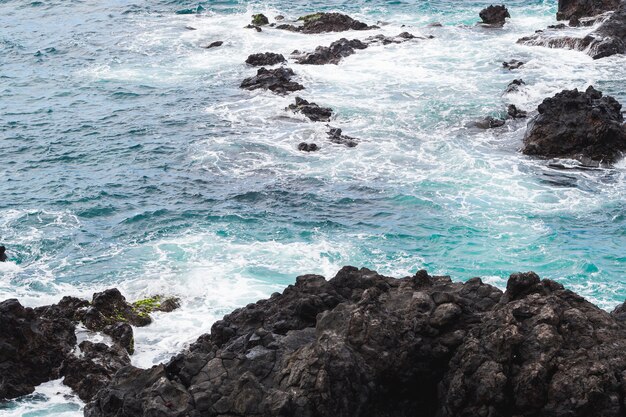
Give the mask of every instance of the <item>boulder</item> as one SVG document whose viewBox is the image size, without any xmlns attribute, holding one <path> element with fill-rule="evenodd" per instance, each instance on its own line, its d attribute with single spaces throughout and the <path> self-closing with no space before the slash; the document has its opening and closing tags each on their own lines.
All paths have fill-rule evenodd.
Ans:
<svg viewBox="0 0 626 417">
<path fill-rule="evenodd" d="M 342 38 L 337 41 L 331 43 L 329 47 L 318 46 L 313 53 L 304 54 L 296 59 L 297 63 L 302 64 L 317 65 L 334 64 L 338 64 L 340 60 L 355 53 L 355 50 L 368 48 L 366 44 L 357 39 L 349 40 L 345 38 Z"/>
<path fill-rule="evenodd" d="M 332 32 L 341 32 L 349 30 L 367 30 L 377 28 L 376 26 L 369 26 L 346 15 L 339 13 L 316 13 L 308 15 L 302 16 L 297 21 L 304 23 L 299 26 L 286 24 L 277 26 L 278 29 L 294 31 L 308 34 L 312 34 Z"/>
<path fill-rule="evenodd" d="M 503 26 L 506 22 L 506 18 L 511 18 L 507 8 L 503 5 L 490 5 L 479 13 L 480 18 L 482 19 L 482 23 L 487 25 L 499 27 Z"/>
<path fill-rule="evenodd" d="M 612 97 L 604 95 L 590 86 L 586 91 L 580 93 L 577 89 L 571 90 L 564 90 L 553 97 L 545 99 L 538 107 L 539 114 L 529 122 L 522 150 L 523 154 L 553 158 L 575 158 L 584 162 L 605 163 L 612 163 L 621 157 L 622 152 L 626 151 L 626 129 L 621 111 L 622 106 Z"/>
<path fill-rule="evenodd" d="M 254 14 L 253 16 L 252 14 L 252 19 L 251 24 L 255 26 L 261 26 L 269 24 L 269 20 L 265 15 L 261 14 Z"/>
<path fill-rule="evenodd" d="M 505 93 L 509 93 L 518 92 L 520 87 L 527 84 L 521 79 L 515 79 L 509 83 L 506 88 Z"/>
<path fill-rule="evenodd" d="M 206 49 L 208 49 L 222 46 L 223 45 L 223 41 L 215 41 L 203 47 Z"/>
<path fill-rule="evenodd" d="M 519 69 L 521 67 L 525 64 L 524 62 L 514 59 L 507 62 L 503 62 L 502 65 L 503 67 L 508 69 L 511 70 Z"/>
<path fill-rule="evenodd" d="M 249 65 L 254 66 L 269 66 L 276 65 L 281 63 L 286 62 L 284 55 L 270 52 L 262 53 L 253 54 L 248 57 L 245 62 Z"/>
<path fill-rule="evenodd" d="M 267 69 L 263 67 L 258 70 L 256 76 L 244 79 L 240 86 L 240 88 L 248 90 L 263 89 L 269 90 L 277 94 L 287 94 L 294 91 L 298 91 L 304 89 L 304 86 L 290 79 L 296 75 L 290 68 L 281 67 L 274 69 Z"/>
<path fill-rule="evenodd" d="M 312 143 L 301 142 L 298 146 L 298 150 L 305 152 L 312 152 L 317 151 L 321 148 L 317 145 L 318 144 Z"/>
<path fill-rule="evenodd" d="M 512 104 L 507 107 L 507 114 L 508 118 L 515 119 L 517 119 L 526 118 L 528 115 L 526 111 L 520 109 L 516 106 Z"/>
<path fill-rule="evenodd" d="M 594 16 L 607 11 L 615 10 L 619 5 L 621 0 L 558 0 L 557 20 L 568 20 L 574 17 L 578 18 L 585 17 Z"/>
<path fill-rule="evenodd" d="M 492 117 L 493 116 L 488 116 L 486 117 L 475 122 L 474 121 L 474 126 L 481 129 L 488 129 L 500 127 L 505 125 L 505 121 L 501 119 Z"/>
<path fill-rule="evenodd" d="M 7 259 L 6 250 L 5 246 L 0 246 L 0 262 L 5 262 Z"/>
<path fill-rule="evenodd" d="M 309 102 L 299 97 L 296 97 L 295 104 L 290 104 L 287 109 L 296 112 L 301 113 L 306 116 L 310 120 L 315 122 L 322 121 L 329 122 L 333 112 L 332 108 L 321 107 L 315 103 Z"/>
<path fill-rule="evenodd" d="M 358 144 L 358 139 L 344 134 L 342 133 L 342 129 L 338 128 L 334 128 L 330 127 L 330 129 L 327 133 L 330 141 L 337 144 L 341 144 L 347 147 L 356 147 Z"/>
</svg>

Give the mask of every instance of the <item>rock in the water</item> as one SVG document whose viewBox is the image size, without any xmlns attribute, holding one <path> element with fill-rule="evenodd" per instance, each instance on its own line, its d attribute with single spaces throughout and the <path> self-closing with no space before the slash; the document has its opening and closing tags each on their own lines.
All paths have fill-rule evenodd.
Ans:
<svg viewBox="0 0 626 417">
<path fill-rule="evenodd" d="M 510 93 L 517 92 L 521 86 L 525 85 L 525 82 L 521 79 L 515 79 L 509 83 L 506 88 L 505 93 Z"/>
<path fill-rule="evenodd" d="M 311 53 L 305 54 L 302 56 L 295 59 L 300 64 L 320 65 L 331 64 L 338 64 L 341 59 L 354 54 L 356 49 L 366 49 L 367 45 L 357 39 L 349 40 L 345 38 L 341 38 L 341 39 L 332 43 L 329 47 L 319 46 Z"/>
<path fill-rule="evenodd" d="M 482 10 L 479 14 L 483 24 L 494 26 L 502 26 L 506 23 L 506 19 L 511 17 L 509 13 L 507 8 L 503 5 L 490 5 L 490 6 Z"/>
<path fill-rule="evenodd" d="M 402 43 L 412 39 L 418 38 L 412 34 L 408 32 L 403 32 L 396 36 L 385 36 L 381 34 L 369 37 L 365 39 L 365 43 L 369 45 L 379 43 L 385 45 Z"/>
<path fill-rule="evenodd" d="M 203 48 L 208 49 L 222 46 L 223 45 L 223 41 L 214 41 Z"/>
<path fill-rule="evenodd" d="M 246 63 L 253 66 L 270 66 L 286 62 L 284 55 L 270 52 L 265 53 L 259 53 L 250 55 L 246 60 Z"/>
<path fill-rule="evenodd" d="M 302 142 L 298 145 L 298 150 L 305 152 L 312 152 L 317 151 L 320 149 L 318 145 L 314 143 L 310 143 Z"/>
<path fill-rule="evenodd" d="M 350 30 L 367 30 L 377 28 L 376 26 L 369 26 L 346 15 L 338 13 L 316 13 L 304 16 L 301 16 L 298 20 L 304 23 L 300 26 L 292 25 L 280 25 L 276 28 L 287 30 L 300 32 L 308 34 L 335 32 L 340 32 Z"/>
<path fill-rule="evenodd" d="M 603 21 L 597 29 L 584 37 L 565 36 L 561 36 L 557 33 L 549 31 L 538 31 L 533 35 L 519 39 L 517 43 L 533 46 L 543 46 L 553 48 L 560 48 L 584 51 L 594 59 L 598 59 L 618 54 L 626 54 L 626 2 L 623 2 L 617 11 L 613 12 L 601 17 Z"/>
<path fill-rule="evenodd" d="M 42 317 L 33 309 L 24 307 L 15 298 L 0 303 L 0 401 L 32 393 L 37 385 L 59 377 L 59 369 L 63 361 L 76 345 L 75 326 L 68 318 L 60 317 L 54 319 Z"/>
<path fill-rule="evenodd" d="M 6 251 L 6 247 L 4 246 L 0 246 L 0 262 L 5 262 L 7 259 Z"/>
<path fill-rule="evenodd" d="M 502 64 L 504 68 L 506 68 L 510 70 L 518 69 L 524 65 L 524 63 L 525 62 L 514 59 L 507 62 L 503 62 Z"/>
<path fill-rule="evenodd" d="M 568 20 L 574 17 L 578 18 L 594 16 L 604 12 L 617 9 L 621 1 L 622 0 L 559 0 L 558 3 L 557 20 Z"/>
<path fill-rule="evenodd" d="M 285 19 L 286 18 L 282 15 L 278 15 L 273 18 L 277 21 L 281 21 Z"/>
<path fill-rule="evenodd" d="M 125 366 L 130 365 L 130 358 L 124 349 L 117 345 L 110 347 L 103 343 L 93 343 L 89 341 L 84 341 L 79 344 L 80 354 L 74 355 L 68 355 L 67 359 L 63 362 L 61 373 L 64 377 L 63 383 L 73 389 L 83 401 L 89 401 L 102 389 L 109 383 L 116 372 Z"/>
<path fill-rule="evenodd" d="M 251 24 L 255 26 L 261 26 L 269 24 L 269 20 L 265 15 L 261 14 L 254 14 L 256 15 L 252 15 L 252 19 Z"/>
<path fill-rule="evenodd" d="M 254 29 L 258 32 L 262 32 L 262 28 L 259 26 L 250 24 L 244 27 L 245 28 L 250 29 Z"/>
<path fill-rule="evenodd" d="M 331 142 L 344 145 L 348 147 L 355 147 L 358 145 L 358 141 L 356 138 L 346 135 L 342 134 L 342 129 L 338 128 L 334 128 L 330 127 L 330 129 L 327 134 Z"/>
<path fill-rule="evenodd" d="M 287 109 L 304 114 L 308 118 L 312 121 L 316 122 L 321 121 L 330 121 L 333 112 L 331 108 L 321 107 L 315 103 L 310 103 L 306 100 L 296 96 L 295 104 L 290 104 Z"/>
<path fill-rule="evenodd" d="M 489 129 L 504 126 L 505 122 L 504 120 L 492 117 L 493 116 L 488 116 L 483 119 L 474 122 L 474 126 L 477 127 L 481 129 Z"/>
<path fill-rule="evenodd" d="M 119 323 L 127 323 L 136 326 L 144 326 L 151 323 L 151 319 L 149 315 L 139 311 L 127 302 L 125 298 L 118 289 L 115 288 L 94 294 L 91 304 L 80 318 L 87 328 L 94 331 L 103 331 L 107 326 Z"/>
<path fill-rule="evenodd" d="M 266 89 L 278 94 L 288 94 L 289 92 L 298 91 L 304 89 L 304 86 L 290 79 L 296 75 L 290 68 L 280 67 L 275 69 L 271 69 L 261 68 L 257 71 L 257 75 L 246 79 L 241 83 L 240 88 L 249 90 L 262 89 Z"/>
<path fill-rule="evenodd" d="M 507 107 L 507 114 L 509 118 L 516 119 L 526 118 L 528 115 L 526 111 L 520 109 L 516 106 L 512 104 Z"/>
<path fill-rule="evenodd" d="M 576 89 L 563 91 L 550 98 L 545 99 L 538 107 L 539 114 L 530 121 L 524 141 L 522 152 L 528 155 L 534 155 L 552 158 L 574 158 L 583 161 L 591 160 L 595 162 L 612 163 L 621 157 L 622 152 L 626 151 L 626 128 L 623 124 L 624 120 L 621 111 L 622 106 L 612 97 L 604 95 L 590 86 L 585 92 L 580 92 Z"/>
</svg>

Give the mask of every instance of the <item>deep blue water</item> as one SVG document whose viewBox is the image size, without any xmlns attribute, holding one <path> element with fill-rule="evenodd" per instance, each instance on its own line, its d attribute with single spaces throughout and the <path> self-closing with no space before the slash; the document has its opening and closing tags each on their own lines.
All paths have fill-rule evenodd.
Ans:
<svg viewBox="0 0 626 417">
<path fill-rule="evenodd" d="M 479 10 L 489 2 L 445 1 L 159 1 L 52 1 L 0 1 L 0 171 L 3 182 L 0 204 L 0 243 L 8 247 L 10 262 L 0 266 L 0 299 L 18 297 L 27 305 L 45 304 L 70 293 L 85 296 L 108 286 L 118 286 L 132 299 L 159 292 L 182 296 L 184 308 L 138 333 L 137 364 L 144 366 L 161 361 L 210 328 L 211 322 L 230 309 L 281 289 L 303 273 L 331 275 L 344 265 L 366 266 L 390 275 L 406 275 L 423 268 L 461 280 L 478 275 L 499 286 L 512 271 L 532 270 L 563 283 L 607 309 L 626 299 L 626 163 L 609 169 L 584 170 L 567 160 L 565 170 L 518 153 L 526 122 L 517 120 L 498 130 L 480 131 L 467 127 L 468 122 L 486 114 L 501 115 L 509 102 L 531 111 L 545 98 L 565 88 L 585 88 L 589 83 L 626 104 L 626 59 L 620 56 L 594 61 L 584 53 L 516 45 L 515 40 L 555 22 L 556 1 L 508 1 L 512 19 L 501 31 L 474 27 Z M 249 53 L 264 51 L 288 53 L 329 43 L 346 34 L 304 35 L 266 29 L 260 33 L 243 29 L 253 12 L 292 17 L 318 10 L 341 10 L 369 23 L 384 22 L 380 33 L 395 34 L 407 30 L 436 39 L 362 50 L 335 67 L 309 67 L 290 64 L 305 87 L 303 97 L 334 108 L 337 115 L 332 124 L 361 139 L 359 147 L 351 149 L 325 142 L 325 128 L 283 111 L 294 98 L 238 89 L 240 81 L 254 72 L 243 63 Z M 512 78 L 523 78 L 527 84 L 519 94 L 501 94 Z M 503 70 L 500 62 L 514 58 L 528 61 L 516 74 Z M 319 153 L 303 154 L 295 148 L 304 139 L 323 145 Z M 224 47 L 208 50 L 199 47 L 214 40 L 225 40 Z M 200 5 L 205 11 L 189 16 L 175 12 Z M 48 408 L 34 408 L 35 415 L 55 414 Z M 443 28 L 425 27 L 439 21 Z M 349 33 L 359 39 L 371 34 Z"/>
</svg>

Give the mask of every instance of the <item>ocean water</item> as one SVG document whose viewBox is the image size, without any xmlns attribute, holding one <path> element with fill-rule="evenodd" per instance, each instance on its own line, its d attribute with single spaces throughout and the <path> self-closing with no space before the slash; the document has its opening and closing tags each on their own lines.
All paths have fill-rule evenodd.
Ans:
<svg viewBox="0 0 626 417">
<path fill-rule="evenodd" d="M 172 1 L 74 0 L 28 1 L 0 0 L 0 171 L 0 243 L 7 246 L 11 262 L 0 263 L 0 300 L 16 297 L 29 307 L 58 301 L 64 294 L 90 297 L 92 293 L 115 285 L 132 301 L 155 293 L 182 297 L 181 310 L 156 316 L 153 325 L 135 330 L 137 351 L 132 363 L 144 367 L 167 360 L 232 309 L 281 290 L 303 272 L 331 276 L 344 265 L 366 266 L 388 275 L 405 276 L 421 269 L 463 280 L 476 276 L 503 287 L 510 273 L 531 270 L 558 281 L 608 310 L 626 299 L 626 162 L 612 168 L 586 169 L 573 162 L 531 159 L 518 152 L 526 126 L 525 120 L 509 121 L 504 128 L 484 131 L 467 126 L 471 121 L 487 115 L 504 115 L 507 103 L 533 111 L 542 99 L 566 88 L 594 87 L 626 104 L 626 56 L 594 60 L 581 52 L 516 45 L 516 39 L 555 23 L 556 1 L 507 1 L 512 18 L 502 30 L 477 27 L 478 12 L 490 2 L 457 0 L 413 1 L 354 0 L 350 1 Z M 324 123 L 313 123 L 283 110 L 295 98 L 238 89 L 240 81 L 256 72 L 243 63 L 250 53 L 272 51 L 288 56 L 294 49 L 309 51 L 343 37 L 360 39 L 379 33 L 394 35 L 406 31 L 434 39 L 371 47 L 345 59 L 337 66 L 305 66 L 289 63 L 306 89 L 297 95 L 336 110 L 331 124 L 362 140 L 352 149 L 327 142 Z M 305 35 L 266 28 L 261 33 L 244 28 L 253 12 L 290 18 L 320 10 L 340 11 L 371 24 L 382 22 L 379 31 Z M 0 405 L 1 416 L 82 416 L 82 403 L 57 380 L 41 385 L 33 395 Z M 297 150 L 299 141 L 317 142 L 323 150 L 308 155 Z M 507 84 L 518 77 L 527 83 L 517 94 L 502 94 Z M 513 73 L 502 68 L 501 62 L 519 58 L 528 64 Z M 205 10 L 188 16 L 175 12 L 200 6 Z M 200 47 L 218 39 L 225 45 L 209 50 Z M 583 34 L 588 28 L 567 31 Z"/>
</svg>

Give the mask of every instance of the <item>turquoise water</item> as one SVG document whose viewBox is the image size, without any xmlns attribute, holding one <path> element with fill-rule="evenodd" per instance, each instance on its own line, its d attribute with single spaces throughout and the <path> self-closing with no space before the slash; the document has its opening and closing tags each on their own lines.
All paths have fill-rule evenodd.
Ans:
<svg viewBox="0 0 626 417">
<path fill-rule="evenodd" d="M 279 290 L 303 273 L 333 274 L 344 264 L 363 266 L 400 277 L 423 268 L 461 281 L 477 275 L 501 287 L 511 272 L 530 270 L 558 281 L 607 309 L 626 299 L 626 162 L 609 169 L 584 169 L 567 160 L 562 168 L 518 154 L 526 123 L 518 120 L 499 130 L 478 131 L 467 124 L 482 115 L 503 115 L 506 103 L 533 110 L 542 99 L 566 88 L 585 88 L 589 83 L 626 104 L 626 58 L 616 57 L 595 61 L 583 53 L 517 45 L 514 41 L 554 22 L 557 1 L 508 1 L 512 19 L 501 31 L 474 27 L 479 10 L 489 2 L 445 1 L 210 1 L 57 1 L 0 1 L 0 111 L 2 194 L 0 201 L 0 243 L 7 246 L 11 262 L 0 265 L 0 299 L 17 297 L 28 305 L 42 305 L 68 294 L 83 296 L 116 285 L 132 300 L 155 293 L 177 294 L 184 300 L 180 311 L 158 317 L 154 325 L 138 330 L 134 363 L 144 367 L 164 360 L 210 328 L 211 323 L 229 310 Z M 394 35 L 405 30 L 436 39 L 361 50 L 337 66 L 310 67 L 290 64 L 306 88 L 301 97 L 336 109 L 334 125 L 363 141 L 352 150 L 324 141 L 326 128 L 283 111 L 294 98 L 238 89 L 241 80 L 255 72 L 243 63 L 249 53 L 272 51 L 289 55 L 293 49 L 310 50 L 345 36 L 363 38 L 374 33 L 305 35 L 266 29 L 260 33 L 243 29 L 253 12 L 293 17 L 316 10 L 339 10 L 372 24 L 382 20 L 380 33 Z M 38 396 L 0 406 L 0 415 L 80 415 L 80 403 L 55 382 L 40 388 Z M 305 155 L 295 148 L 303 140 L 321 143 L 322 151 Z M 519 93 L 503 95 L 504 87 L 516 77 L 528 83 Z M 528 62 L 515 74 L 503 69 L 500 62 L 515 58 Z M 201 6 L 206 10 L 197 15 L 179 15 L 175 11 Z M 200 45 L 223 39 L 223 47 L 207 50 Z M 444 27 L 426 27 L 440 21 Z"/>
</svg>

